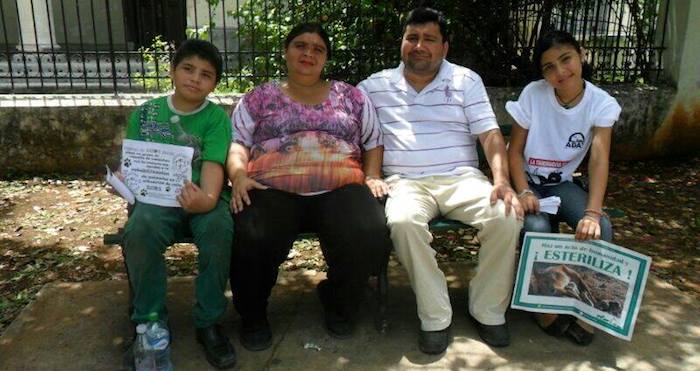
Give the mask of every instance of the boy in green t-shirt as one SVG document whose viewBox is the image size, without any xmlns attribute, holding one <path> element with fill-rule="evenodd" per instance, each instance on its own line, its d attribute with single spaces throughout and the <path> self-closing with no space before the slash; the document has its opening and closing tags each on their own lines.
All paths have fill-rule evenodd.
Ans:
<svg viewBox="0 0 700 371">
<path fill-rule="evenodd" d="M 224 166 L 232 134 L 230 120 L 224 110 L 206 99 L 219 81 L 222 70 L 222 59 L 216 47 L 210 43 L 202 40 L 191 39 L 183 42 L 174 55 L 170 73 L 175 90 L 173 94 L 148 101 L 134 111 L 129 118 L 126 137 L 130 139 L 192 147 L 194 151 L 192 163 L 192 182 L 186 183 L 177 199 L 182 207 L 165 207 L 137 202 L 125 226 L 123 247 L 133 296 L 132 322 L 138 323 L 147 322 L 151 313 L 157 313 L 159 319 L 165 320 L 167 315 L 165 306 L 167 273 L 163 254 L 182 232 L 183 228 L 189 228 L 198 249 L 198 261 L 199 273 L 196 279 L 196 301 L 193 314 L 198 341 L 203 345 L 208 361 L 217 368 L 232 368 L 236 359 L 234 348 L 218 324 L 226 309 L 227 301 L 224 295 L 229 275 L 230 253 L 233 235 L 233 223 L 227 201 L 221 198 L 225 183 Z"/>
</svg>

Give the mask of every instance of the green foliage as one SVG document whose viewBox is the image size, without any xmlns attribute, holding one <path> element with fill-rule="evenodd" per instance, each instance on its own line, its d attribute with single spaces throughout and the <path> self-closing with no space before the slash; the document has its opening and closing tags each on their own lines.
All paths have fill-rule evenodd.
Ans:
<svg viewBox="0 0 700 371">
<path fill-rule="evenodd" d="M 634 21 L 624 25 L 627 35 L 620 38 L 618 45 L 603 44 L 590 46 L 602 50 L 617 47 L 620 53 L 628 53 L 618 58 L 609 58 L 596 61 L 604 72 L 595 76 L 607 82 L 648 81 L 649 71 L 654 72 L 646 50 L 654 45 L 653 30 L 657 18 L 658 0 L 573 1 L 567 0 L 503 0 L 481 1 L 448 0 L 422 1 L 362 0 L 308 2 L 296 0 L 283 1 L 246 1 L 239 10 L 228 13 L 239 21 L 240 50 L 245 52 L 239 59 L 237 69 L 230 70 L 228 85 L 241 92 L 262 82 L 283 77 L 282 42 L 292 26 L 302 21 L 314 21 L 322 23 L 331 37 L 335 55 L 326 68 L 326 75 L 354 83 L 379 70 L 396 66 L 399 61 L 399 50 L 403 18 L 407 12 L 417 6 L 426 5 L 442 10 L 450 24 L 451 31 L 449 60 L 475 69 L 489 86 L 522 85 L 532 77 L 530 53 L 540 32 L 552 28 L 561 28 L 571 31 L 591 33 L 591 28 L 603 24 L 612 25 L 625 20 L 619 14 L 624 8 Z M 596 24 L 595 16 L 603 17 L 601 9 L 609 9 L 610 18 L 601 18 Z"/>
<path fill-rule="evenodd" d="M 170 57 L 174 49 L 173 45 L 165 41 L 158 34 L 153 40 L 149 47 L 143 47 L 138 50 L 143 59 L 145 72 L 141 73 L 133 73 L 133 77 L 136 83 L 142 85 L 147 92 L 164 92 L 170 89 L 171 85 L 168 73 L 170 66 Z"/>
<path fill-rule="evenodd" d="M 303 21 L 320 22 L 330 35 L 334 57 L 326 64 L 325 74 L 332 78 L 342 78 L 352 83 L 358 82 L 370 73 L 398 63 L 398 51 L 400 35 L 400 27 L 397 14 L 389 2 L 360 0 L 341 2 L 321 2 L 310 5 L 304 2 L 292 0 L 287 2 L 249 1 L 241 8 L 227 14 L 239 20 L 241 26 L 238 31 L 241 41 L 240 50 L 250 51 L 239 62 L 239 68 L 229 74 L 229 85 L 239 91 L 246 91 L 253 86 L 270 79 L 281 79 L 285 73 L 285 65 L 283 59 L 283 41 L 293 26 Z"/>
<path fill-rule="evenodd" d="M 547 29 L 556 28 L 573 31 L 578 38 L 590 38 L 585 43 L 598 70 L 594 77 L 594 81 L 646 83 L 656 71 L 649 49 L 653 47 L 659 0 L 544 0 L 496 0 L 488 1 L 440 0 L 428 1 L 362 0 L 335 1 L 271 0 L 236 1 L 241 7 L 227 13 L 239 26 L 236 32 L 230 34 L 227 68 L 215 92 L 245 92 L 266 81 L 284 78 L 283 41 L 293 26 L 303 21 L 320 22 L 330 35 L 334 55 L 325 68 L 326 76 L 355 84 L 375 72 L 396 66 L 400 59 L 399 52 L 403 20 L 408 11 L 420 5 L 426 5 L 442 10 L 450 24 L 451 33 L 448 59 L 477 71 L 488 86 L 514 86 L 526 84 L 532 77 L 531 52 L 540 33 Z M 145 88 L 150 91 L 163 91 L 171 88 L 166 73 L 172 47 L 157 37 L 151 46 L 142 50 L 147 63 L 158 67 L 141 76 Z M 599 26 L 614 27 L 627 16 L 620 16 L 622 8 L 632 21 L 623 25 L 625 35 L 613 35 L 591 30 Z M 210 39 L 215 23 L 211 22 L 201 27 L 185 31 L 188 38 Z M 207 0 L 211 6 L 221 5 L 219 0 Z"/>
</svg>

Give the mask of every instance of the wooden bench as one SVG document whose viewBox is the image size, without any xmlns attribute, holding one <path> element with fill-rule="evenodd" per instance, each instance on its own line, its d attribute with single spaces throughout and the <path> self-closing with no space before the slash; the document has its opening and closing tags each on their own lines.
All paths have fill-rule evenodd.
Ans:
<svg viewBox="0 0 700 371">
<path fill-rule="evenodd" d="M 376 295 L 377 309 L 374 320 L 377 331 L 381 333 L 385 333 L 388 327 L 388 321 L 386 312 L 388 297 L 388 270 L 389 256 L 387 256 L 380 265 L 376 273 L 377 282 L 377 286 L 375 291 Z M 471 227 L 457 221 L 441 218 L 432 220 L 429 225 L 431 232 L 444 232 L 452 230 L 457 231 L 461 228 L 469 228 Z M 116 245 L 123 246 L 123 228 L 119 228 L 117 233 L 103 235 L 103 241 L 104 245 Z M 306 239 L 315 237 L 316 233 L 300 233 L 297 238 L 300 239 Z M 191 236 L 186 236 L 173 243 L 193 243 Z M 129 302 L 131 303 L 131 287 L 129 287 Z M 132 312 L 131 304 L 129 306 L 129 314 Z M 125 253 L 122 248 L 122 255 Z"/>
</svg>

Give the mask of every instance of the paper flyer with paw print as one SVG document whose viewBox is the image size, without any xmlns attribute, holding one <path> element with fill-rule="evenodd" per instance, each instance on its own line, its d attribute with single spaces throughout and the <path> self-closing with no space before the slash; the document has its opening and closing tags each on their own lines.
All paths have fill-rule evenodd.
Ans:
<svg viewBox="0 0 700 371">
<path fill-rule="evenodd" d="M 192 169 L 191 164 L 194 150 L 190 147 L 141 141 L 125 139 L 122 146 L 121 170 L 124 177 L 124 182 L 128 188 L 139 202 L 168 207 L 181 207 L 176 198 L 185 182 L 192 179 Z"/>
</svg>

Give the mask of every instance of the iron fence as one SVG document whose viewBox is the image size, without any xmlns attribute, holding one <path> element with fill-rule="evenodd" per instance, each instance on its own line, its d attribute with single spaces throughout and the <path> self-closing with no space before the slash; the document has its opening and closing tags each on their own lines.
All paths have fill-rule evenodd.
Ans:
<svg viewBox="0 0 700 371">
<path fill-rule="evenodd" d="M 170 88 L 168 72 L 170 58 L 175 47 L 186 38 L 203 38 L 211 41 L 221 50 L 226 69 L 218 89 L 226 91 L 246 91 L 260 82 L 284 77 L 281 42 L 291 27 L 302 20 L 322 22 L 332 36 L 334 56 L 325 69 L 328 76 L 354 83 L 379 70 L 395 66 L 398 61 L 403 16 L 415 6 L 426 5 L 441 9 L 450 21 L 451 34 L 449 59 L 478 71 L 488 86 L 522 85 L 532 78 L 532 70 L 529 61 L 534 43 L 541 32 L 552 28 L 568 30 L 585 44 L 589 61 L 595 68 L 594 81 L 601 83 L 654 82 L 661 73 L 668 0 L 563 0 L 423 1 L 355 0 L 344 1 L 258 0 L 0 0 L 0 93 L 36 93 L 162 91 Z"/>
</svg>

